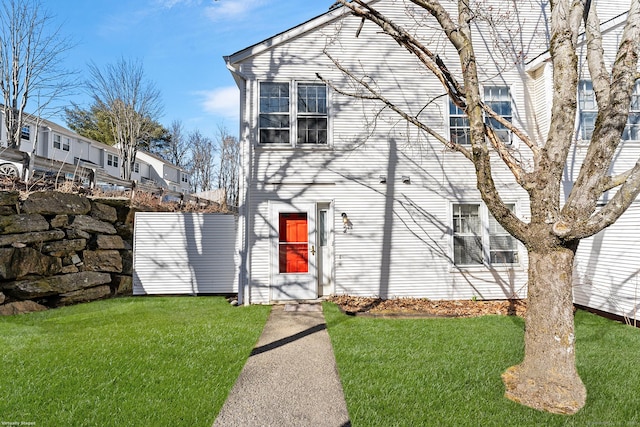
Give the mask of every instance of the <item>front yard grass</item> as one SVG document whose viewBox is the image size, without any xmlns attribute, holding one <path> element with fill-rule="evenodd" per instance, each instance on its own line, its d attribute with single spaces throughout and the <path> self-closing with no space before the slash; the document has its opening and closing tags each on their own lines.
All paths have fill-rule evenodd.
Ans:
<svg viewBox="0 0 640 427">
<path fill-rule="evenodd" d="M 0 377 L 0 422 L 42 426 L 211 426 L 258 338 L 269 314 L 268 306 L 233 307 L 220 297 L 136 297 L 108 300 L 31 314 L 0 318 L 0 357 L 2 373 Z"/>
<path fill-rule="evenodd" d="M 509 366 L 519 363 L 523 356 L 524 320 L 516 317 L 488 316 L 476 318 L 432 319 L 381 319 L 348 316 L 341 313 L 336 305 L 325 302 L 324 309 L 351 420 L 353 426 L 577 426 L 595 425 L 622 426 L 640 425 L 640 363 L 640 330 L 581 311 L 576 312 L 577 366 L 588 392 L 587 405 L 575 416 L 552 415 L 521 406 L 504 398 L 504 389 L 500 376 Z"/>
</svg>

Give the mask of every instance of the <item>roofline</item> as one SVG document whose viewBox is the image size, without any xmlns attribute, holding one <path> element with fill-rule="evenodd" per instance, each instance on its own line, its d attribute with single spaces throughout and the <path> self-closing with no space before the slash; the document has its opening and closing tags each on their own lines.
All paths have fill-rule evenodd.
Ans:
<svg viewBox="0 0 640 427">
<path fill-rule="evenodd" d="M 250 58 L 276 46 L 298 37 L 351 13 L 349 9 L 342 6 L 337 6 L 328 10 L 328 11 L 305 22 L 243 49 L 230 55 L 222 57 L 228 65 L 232 65 Z M 364 0 L 365 3 L 376 3 L 381 0 Z"/>
<path fill-rule="evenodd" d="M 628 15 L 628 10 L 606 21 L 601 23 L 601 34 L 611 30 L 616 27 L 625 23 L 626 21 L 626 16 Z M 548 51 L 543 52 L 527 62 L 527 71 L 532 71 L 538 68 L 543 64 L 548 61 L 551 57 L 549 49 Z M 578 44 L 584 44 L 585 40 L 583 39 L 578 41 Z M 585 34 L 584 32 L 579 34 L 579 37 L 583 38 Z"/>
</svg>

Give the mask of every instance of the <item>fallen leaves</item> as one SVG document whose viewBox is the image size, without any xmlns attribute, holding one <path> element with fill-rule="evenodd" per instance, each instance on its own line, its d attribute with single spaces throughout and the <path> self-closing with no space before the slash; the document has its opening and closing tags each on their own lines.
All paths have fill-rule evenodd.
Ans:
<svg viewBox="0 0 640 427">
<path fill-rule="evenodd" d="M 349 314 L 365 314 L 375 316 L 418 316 L 449 317 L 475 317 L 487 315 L 515 315 L 523 317 L 526 310 L 526 300 L 493 300 L 489 301 L 479 300 L 458 300 L 434 301 L 424 298 L 399 298 L 389 299 L 357 297 L 346 295 L 330 296 L 327 300 L 335 303 L 345 312 Z"/>
</svg>

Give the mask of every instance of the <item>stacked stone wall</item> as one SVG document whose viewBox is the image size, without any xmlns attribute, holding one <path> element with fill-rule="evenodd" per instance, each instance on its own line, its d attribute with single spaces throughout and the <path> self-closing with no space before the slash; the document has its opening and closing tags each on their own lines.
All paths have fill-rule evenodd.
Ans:
<svg viewBox="0 0 640 427">
<path fill-rule="evenodd" d="M 0 315 L 7 315 L 56 307 L 132 293 L 133 250 L 133 211 L 127 198 L 91 198 L 75 194 L 49 191 L 32 193 L 23 199 L 18 192 L 0 192 Z"/>
</svg>

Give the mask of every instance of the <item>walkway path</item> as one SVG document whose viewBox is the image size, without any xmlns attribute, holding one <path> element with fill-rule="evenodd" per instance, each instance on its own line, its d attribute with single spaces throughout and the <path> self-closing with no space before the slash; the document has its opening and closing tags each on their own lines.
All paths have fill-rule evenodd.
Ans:
<svg viewBox="0 0 640 427">
<path fill-rule="evenodd" d="M 274 306 L 260 338 L 215 422 L 213 427 L 262 426 L 312 426 L 345 427 L 350 425 L 347 409 L 329 337 L 327 332 L 321 305 L 303 304 L 288 304 L 284 306 Z"/>
</svg>

